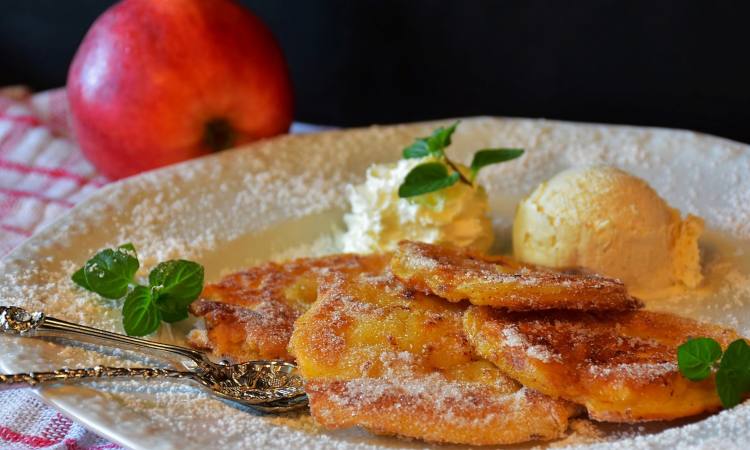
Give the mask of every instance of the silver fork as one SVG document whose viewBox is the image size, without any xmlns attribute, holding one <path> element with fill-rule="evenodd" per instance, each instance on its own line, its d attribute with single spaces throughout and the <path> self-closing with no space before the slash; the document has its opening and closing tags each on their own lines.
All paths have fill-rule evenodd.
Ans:
<svg viewBox="0 0 750 450">
<path fill-rule="evenodd" d="M 295 365 L 284 361 L 253 361 L 237 364 L 218 364 L 211 361 L 203 353 L 188 348 L 126 336 L 49 317 L 40 312 L 29 312 L 22 308 L 11 306 L 0 306 L 0 334 L 34 337 L 54 337 L 136 351 L 163 357 L 167 355 L 190 360 L 192 364 L 187 366 L 189 370 L 179 370 L 143 367 L 137 368 L 98 367 L 81 369 L 63 369 L 51 372 L 5 375 L 0 375 L 0 386 L 35 385 L 68 382 L 91 378 L 140 377 L 145 379 L 168 378 L 195 381 L 223 399 L 236 402 L 264 412 L 282 412 L 306 406 L 307 398 L 304 392 L 302 380 Z"/>
</svg>

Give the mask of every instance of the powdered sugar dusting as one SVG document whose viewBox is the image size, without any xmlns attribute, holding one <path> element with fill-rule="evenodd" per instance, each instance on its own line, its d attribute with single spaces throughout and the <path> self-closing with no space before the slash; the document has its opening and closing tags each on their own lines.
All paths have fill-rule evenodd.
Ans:
<svg viewBox="0 0 750 450">
<path fill-rule="evenodd" d="M 595 377 L 608 377 L 614 375 L 618 375 L 633 379 L 637 378 L 654 379 L 673 373 L 678 369 L 677 364 L 672 362 L 663 362 L 659 363 L 641 363 L 637 365 L 629 364 L 620 364 L 612 366 L 603 366 L 593 365 L 589 367 L 589 373 Z"/>
<path fill-rule="evenodd" d="M 545 347 L 541 345 L 530 345 L 522 335 L 518 333 L 518 330 L 512 326 L 503 328 L 502 333 L 505 339 L 504 343 L 510 347 L 517 347 L 526 348 L 526 354 L 530 357 L 545 362 L 549 362 L 553 360 L 558 360 L 560 359 L 559 355 L 554 355 Z"/>
<path fill-rule="evenodd" d="M 345 382 L 341 395 L 332 395 L 331 400 L 343 407 L 357 405 L 365 407 L 377 404 L 385 397 L 389 396 L 407 399 L 417 399 L 425 404 L 434 405 L 434 409 L 454 423 L 471 421 L 475 426 L 477 421 L 489 423 L 498 419 L 491 413 L 479 418 L 474 417 L 468 418 L 457 409 L 470 408 L 474 395 L 486 395 L 486 400 L 495 402 L 505 411 L 522 409 L 511 405 L 522 403 L 527 391 L 523 388 L 513 393 L 498 396 L 477 384 L 473 384 L 448 381 L 437 372 L 420 378 L 394 376 L 389 378 L 358 378 Z"/>
</svg>

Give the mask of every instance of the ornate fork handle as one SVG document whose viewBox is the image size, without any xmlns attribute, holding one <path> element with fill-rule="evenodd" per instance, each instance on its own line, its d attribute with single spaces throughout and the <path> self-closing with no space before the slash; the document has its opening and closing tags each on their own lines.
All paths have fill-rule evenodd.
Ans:
<svg viewBox="0 0 750 450">
<path fill-rule="evenodd" d="M 107 346 L 126 347 L 138 351 L 148 350 L 162 357 L 166 354 L 190 359 L 199 365 L 209 363 L 208 359 L 200 352 L 191 349 L 132 337 L 105 331 L 46 316 L 43 312 L 29 312 L 22 308 L 11 306 L 0 306 L 0 333 L 24 336 L 39 336 L 58 337 Z"/>
<path fill-rule="evenodd" d="M 154 368 L 125 368 L 98 366 L 92 368 L 70 369 L 62 369 L 50 372 L 33 372 L 25 374 L 0 374 L 0 389 L 15 388 L 23 385 L 32 386 L 43 384 L 52 384 L 76 381 L 83 379 L 129 377 L 137 377 L 146 379 L 159 378 L 192 378 L 192 373 L 168 369 Z"/>
<path fill-rule="evenodd" d="M 213 363 L 201 353 L 190 349 L 131 337 L 108 332 L 49 317 L 40 312 L 30 313 L 20 307 L 0 306 L 0 334 L 9 334 L 23 336 L 53 336 L 120 348 L 124 347 L 139 351 L 150 350 L 163 356 L 167 354 L 192 360 L 197 365 L 188 371 L 151 368 L 128 368 L 97 367 L 89 369 L 63 369 L 53 372 L 12 375 L 0 375 L 0 387 L 24 384 L 57 383 L 82 379 L 112 377 L 171 378 L 190 379 L 208 389 L 221 398 L 237 402 L 263 411 L 274 412 L 286 411 L 306 406 L 307 401 L 302 380 L 296 372 L 296 365 L 282 361 L 250 361 L 238 364 L 226 365 Z"/>
</svg>

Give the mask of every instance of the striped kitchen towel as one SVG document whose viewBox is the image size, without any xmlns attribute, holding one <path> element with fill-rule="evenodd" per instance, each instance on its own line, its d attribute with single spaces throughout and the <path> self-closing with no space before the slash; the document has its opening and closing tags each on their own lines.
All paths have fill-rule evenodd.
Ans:
<svg viewBox="0 0 750 450">
<path fill-rule="evenodd" d="M 92 165 L 87 162 L 71 137 L 68 122 L 68 110 L 64 89 L 48 91 L 33 95 L 22 87 L 0 89 L 0 256 L 4 255 L 47 223 L 106 183 L 108 179 L 97 174 Z"/>
</svg>

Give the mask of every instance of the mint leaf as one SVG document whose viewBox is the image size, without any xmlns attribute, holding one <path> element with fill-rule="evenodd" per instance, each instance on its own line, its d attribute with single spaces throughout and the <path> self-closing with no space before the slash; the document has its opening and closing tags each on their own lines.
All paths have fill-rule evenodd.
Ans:
<svg viewBox="0 0 750 450">
<path fill-rule="evenodd" d="M 139 267 L 139 263 L 132 244 L 125 244 L 117 248 L 102 250 L 85 263 L 84 267 L 73 275 L 73 281 L 85 288 L 97 293 L 105 298 L 116 299 L 123 297 L 127 292 L 128 287 Z"/>
<path fill-rule="evenodd" d="M 430 149 L 430 152 L 436 156 L 442 156 L 444 149 L 452 144 L 452 135 L 455 131 L 460 121 L 456 121 L 454 124 L 446 128 L 440 127 L 435 130 L 430 137 L 427 138 L 427 143 Z"/>
<path fill-rule="evenodd" d="M 456 172 L 449 174 L 448 170 L 444 164 L 436 162 L 421 164 L 413 168 L 407 175 L 404 181 L 399 188 L 398 192 L 399 198 L 407 198 L 435 191 L 451 186 L 457 182 L 461 175 Z"/>
<path fill-rule="evenodd" d="M 71 276 L 71 280 L 78 285 L 83 288 L 87 290 L 92 291 L 92 289 L 87 282 L 85 276 L 84 269 L 85 268 L 81 267 Z"/>
<path fill-rule="evenodd" d="M 732 407 L 741 402 L 743 394 L 750 390 L 750 346 L 742 339 L 738 339 L 731 343 L 725 351 L 716 375 L 717 390 L 723 405 L 726 408 Z"/>
<path fill-rule="evenodd" d="M 187 308 L 202 292 L 204 277 L 204 270 L 202 266 L 194 262 L 185 260 L 170 260 L 159 264 L 149 273 L 149 281 L 157 306 L 161 312 L 163 320 L 171 323 L 188 318 Z"/>
<path fill-rule="evenodd" d="M 123 317 L 123 325 L 127 334 L 131 336 L 144 336 L 152 333 L 159 328 L 161 321 L 161 317 L 152 296 L 150 288 L 142 286 L 136 286 L 128 295 L 125 300 L 122 311 Z"/>
<path fill-rule="evenodd" d="M 164 322 L 171 323 L 178 322 L 186 319 L 189 317 L 188 308 L 187 306 L 178 307 L 178 306 L 171 304 L 164 304 L 166 305 L 157 304 L 161 317 Z"/>
<path fill-rule="evenodd" d="M 86 278 L 84 267 L 82 267 L 74 273 L 71 277 L 72 281 L 81 287 L 88 290 L 93 291 L 92 287 L 91 287 Z M 129 253 L 137 260 L 136 252 L 134 246 L 130 243 L 126 243 L 117 248 L 124 250 Z"/>
<path fill-rule="evenodd" d="M 750 346 L 742 339 L 738 339 L 729 344 L 729 345 L 726 349 L 719 368 L 730 368 L 742 372 L 746 372 L 750 375 Z"/>
<path fill-rule="evenodd" d="M 430 155 L 430 150 L 429 145 L 426 138 L 419 138 L 410 146 L 405 148 L 402 153 L 404 159 L 409 159 L 426 157 Z"/>
<path fill-rule="evenodd" d="M 483 149 L 475 153 L 470 166 L 472 179 L 476 178 L 476 176 L 480 169 L 486 166 L 507 161 L 518 158 L 524 153 L 524 149 L 503 148 L 498 149 Z"/>
<path fill-rule="evenodd" d="M 445 148 L 452 144 L 451 137 L 459 123 L 458 121 L 446 128 L 442 127 L 437 128 L 429 137 L 417 138 L 413 144 L 403 150 L 402 154 L 405 159 L 420 158 L 430 156 L 443 157 Z"/>
<path fill-rule="evenodd" d="M 191 261 L 185 260 L 170 260 L 159 264 L 149 273 L 149 283 L 151 287 L 157 289 L 160 299 L 167 301 L 191 302 L 199 296 L 203 288 L 204 274 L 204 269 L 201 265 Z"/>
<path fill-rule="evenodd" d="M 683 376 L 692 381 L 699 381 L 708 377 L 715 362 L 722 356 L 722 352 L 720 344 L 715 340 L 708 338 L 698 338 L 689 340 L 678 347 L 677 352 L 679 369 Z"/>
<path fill-rule="evenodd" d="M 742 375 L 735 370 L 720 368 L 716 374 L 716 382 L 718 395 L 724 408 L 730 408 L 740 403 L 742 399 L 742 394 L 746 391 L 745 380 Z"/>
</svg>

